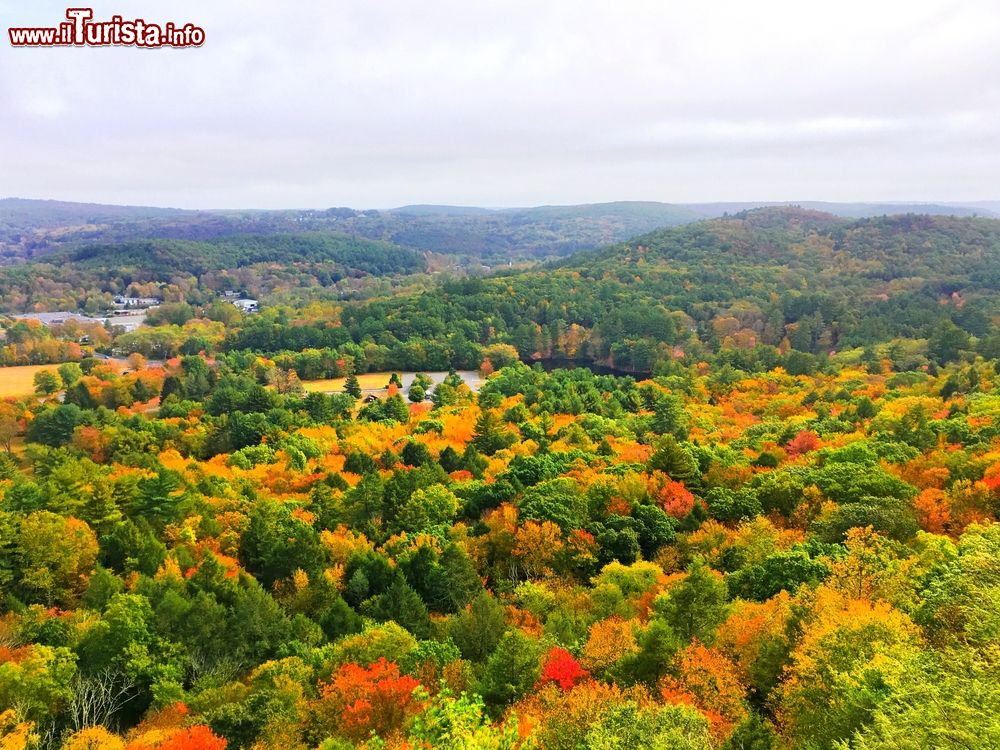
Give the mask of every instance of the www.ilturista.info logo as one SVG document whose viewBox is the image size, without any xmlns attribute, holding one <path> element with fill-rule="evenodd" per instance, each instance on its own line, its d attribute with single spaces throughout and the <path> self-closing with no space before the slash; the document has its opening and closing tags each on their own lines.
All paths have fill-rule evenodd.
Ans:
<svg viewBox="0 0 1000 750">
<path fill-rule="evenodd" d="M 11 44 L 16 47 L 97 46 L 131 46 L 147 48 L 174 47 L 199 47 L 205 42 L 205 30 L 191 23 L 181 25 L 169 22 L 163 24 L 149 23 L 142 19 L 125 20 L 116 14 L 108 21 L 94 22 L 92 8 L 70 8 L 65 11 L 67 20 L 54 27 L 12 27 L 8 29 Z"/>
</svg>

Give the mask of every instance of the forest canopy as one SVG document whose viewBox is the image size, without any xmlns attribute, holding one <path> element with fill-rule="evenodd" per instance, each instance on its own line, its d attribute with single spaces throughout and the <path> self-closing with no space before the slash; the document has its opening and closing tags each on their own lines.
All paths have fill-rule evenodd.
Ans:
<svg viewBox="0 0 1000 750">
<path fill-rule="evenodd" d="M 206 243 L 216 252 L 134 331 L 9 321 L 3 362 L 36 366 L 29 391 L 0 398 L 0 747 L 39 750 L 341 750 L 345 748 L 766 749 L 989 748 L 1000 743 L 998 669 L 1000 524 L 999 223 L 987 220 L 903 215 L 853 221 L 801 209 L 767 209 L 670 229 L 547 265 L 477 277 L 428 274 L 421 255 L 370 254 L 362 241 L 233 238 Z M 230 269 L 340 263 L 385 286 L 367 299 L 334 299 L 311 287 L 263 296 L 261 312 L 240 313 L 212 288 Z M 120 276 L 144 251 L 143 241 L 84 252 L 60 283 Z M 181 273 L 201 244 L 159 239 L 165 277 Z M 42 272 L 26 263 L 5 270 L 26 279 Z"/>
</svg>

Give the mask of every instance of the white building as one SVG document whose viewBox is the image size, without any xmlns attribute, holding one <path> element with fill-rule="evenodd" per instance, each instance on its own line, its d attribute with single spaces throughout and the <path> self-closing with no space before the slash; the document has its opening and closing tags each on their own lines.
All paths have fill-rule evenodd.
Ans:
<svg viewBox="0 0 1000 750">
<path fill-rule="evenodd" d="M 259 311 L 259 305 L 258 300 L 247 298 L 240 298 L 231 301 L 231 303 L 245 313 L 251 313 Z"/>
<path fill-rule="evenodd" d="M 160 305 L 160 300 L 156 298 L 140 297 L 130 297 L 122 295 L 115 295 L 114 300 L 115 306 L 120 308 L 135 309 L 148 308 Z"/>
</svg>

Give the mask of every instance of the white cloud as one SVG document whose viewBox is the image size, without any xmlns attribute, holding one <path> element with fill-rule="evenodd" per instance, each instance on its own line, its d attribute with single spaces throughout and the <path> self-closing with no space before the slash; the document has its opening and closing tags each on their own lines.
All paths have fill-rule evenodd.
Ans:
<svg viewBox="0 0 1000 750">
<path fill-rule="evenodd" d="M 953 200 L 996 197 L 1000 137 L 1000 6 L 988 1 L 903 0 L 820 2 L 709 0 L 700 4 L 673 0 L 551 0 L 304 2 L 284 6 L 259 0 L 100 1 L 94 15 L 190 21 L 207 29 L 206 45 L 192 50 L 83 49 L 0 49 L 0 163 L 0 194 L 189 206 L 389 206 L 413 201 L 515 205 L 636 198 L 681 201 L 726 199 Z M 67 6 L 44 0 L 28 3 L 0 0 L 4 25 L 40 25 L 59 21 Z"/>
</svg>

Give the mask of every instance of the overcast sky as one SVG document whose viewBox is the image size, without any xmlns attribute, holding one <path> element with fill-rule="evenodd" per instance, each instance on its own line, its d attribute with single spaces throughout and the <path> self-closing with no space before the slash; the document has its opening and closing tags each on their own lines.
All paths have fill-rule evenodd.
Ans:
<svg viewBox="0 0 1000 750">
<path fill-rule="evenodd" d="M 387 207 L 409 203 L 446 203 L 503 206 L 641 199 L 680 202 L 731 200 L 971 200 L 1000 198 L 1000 4 L 994 0 L 755 0 L 469 0 L 454 2 L 399 0 L 269 0 L 95 0 L 95 16 L 197 23 L 207 30 L 201 49 L 12 49 L 5 27 L 54 25 L 65 18 L 65 2 L 0 0 L 0 195 L 188 207 Z"/>
</svg>

